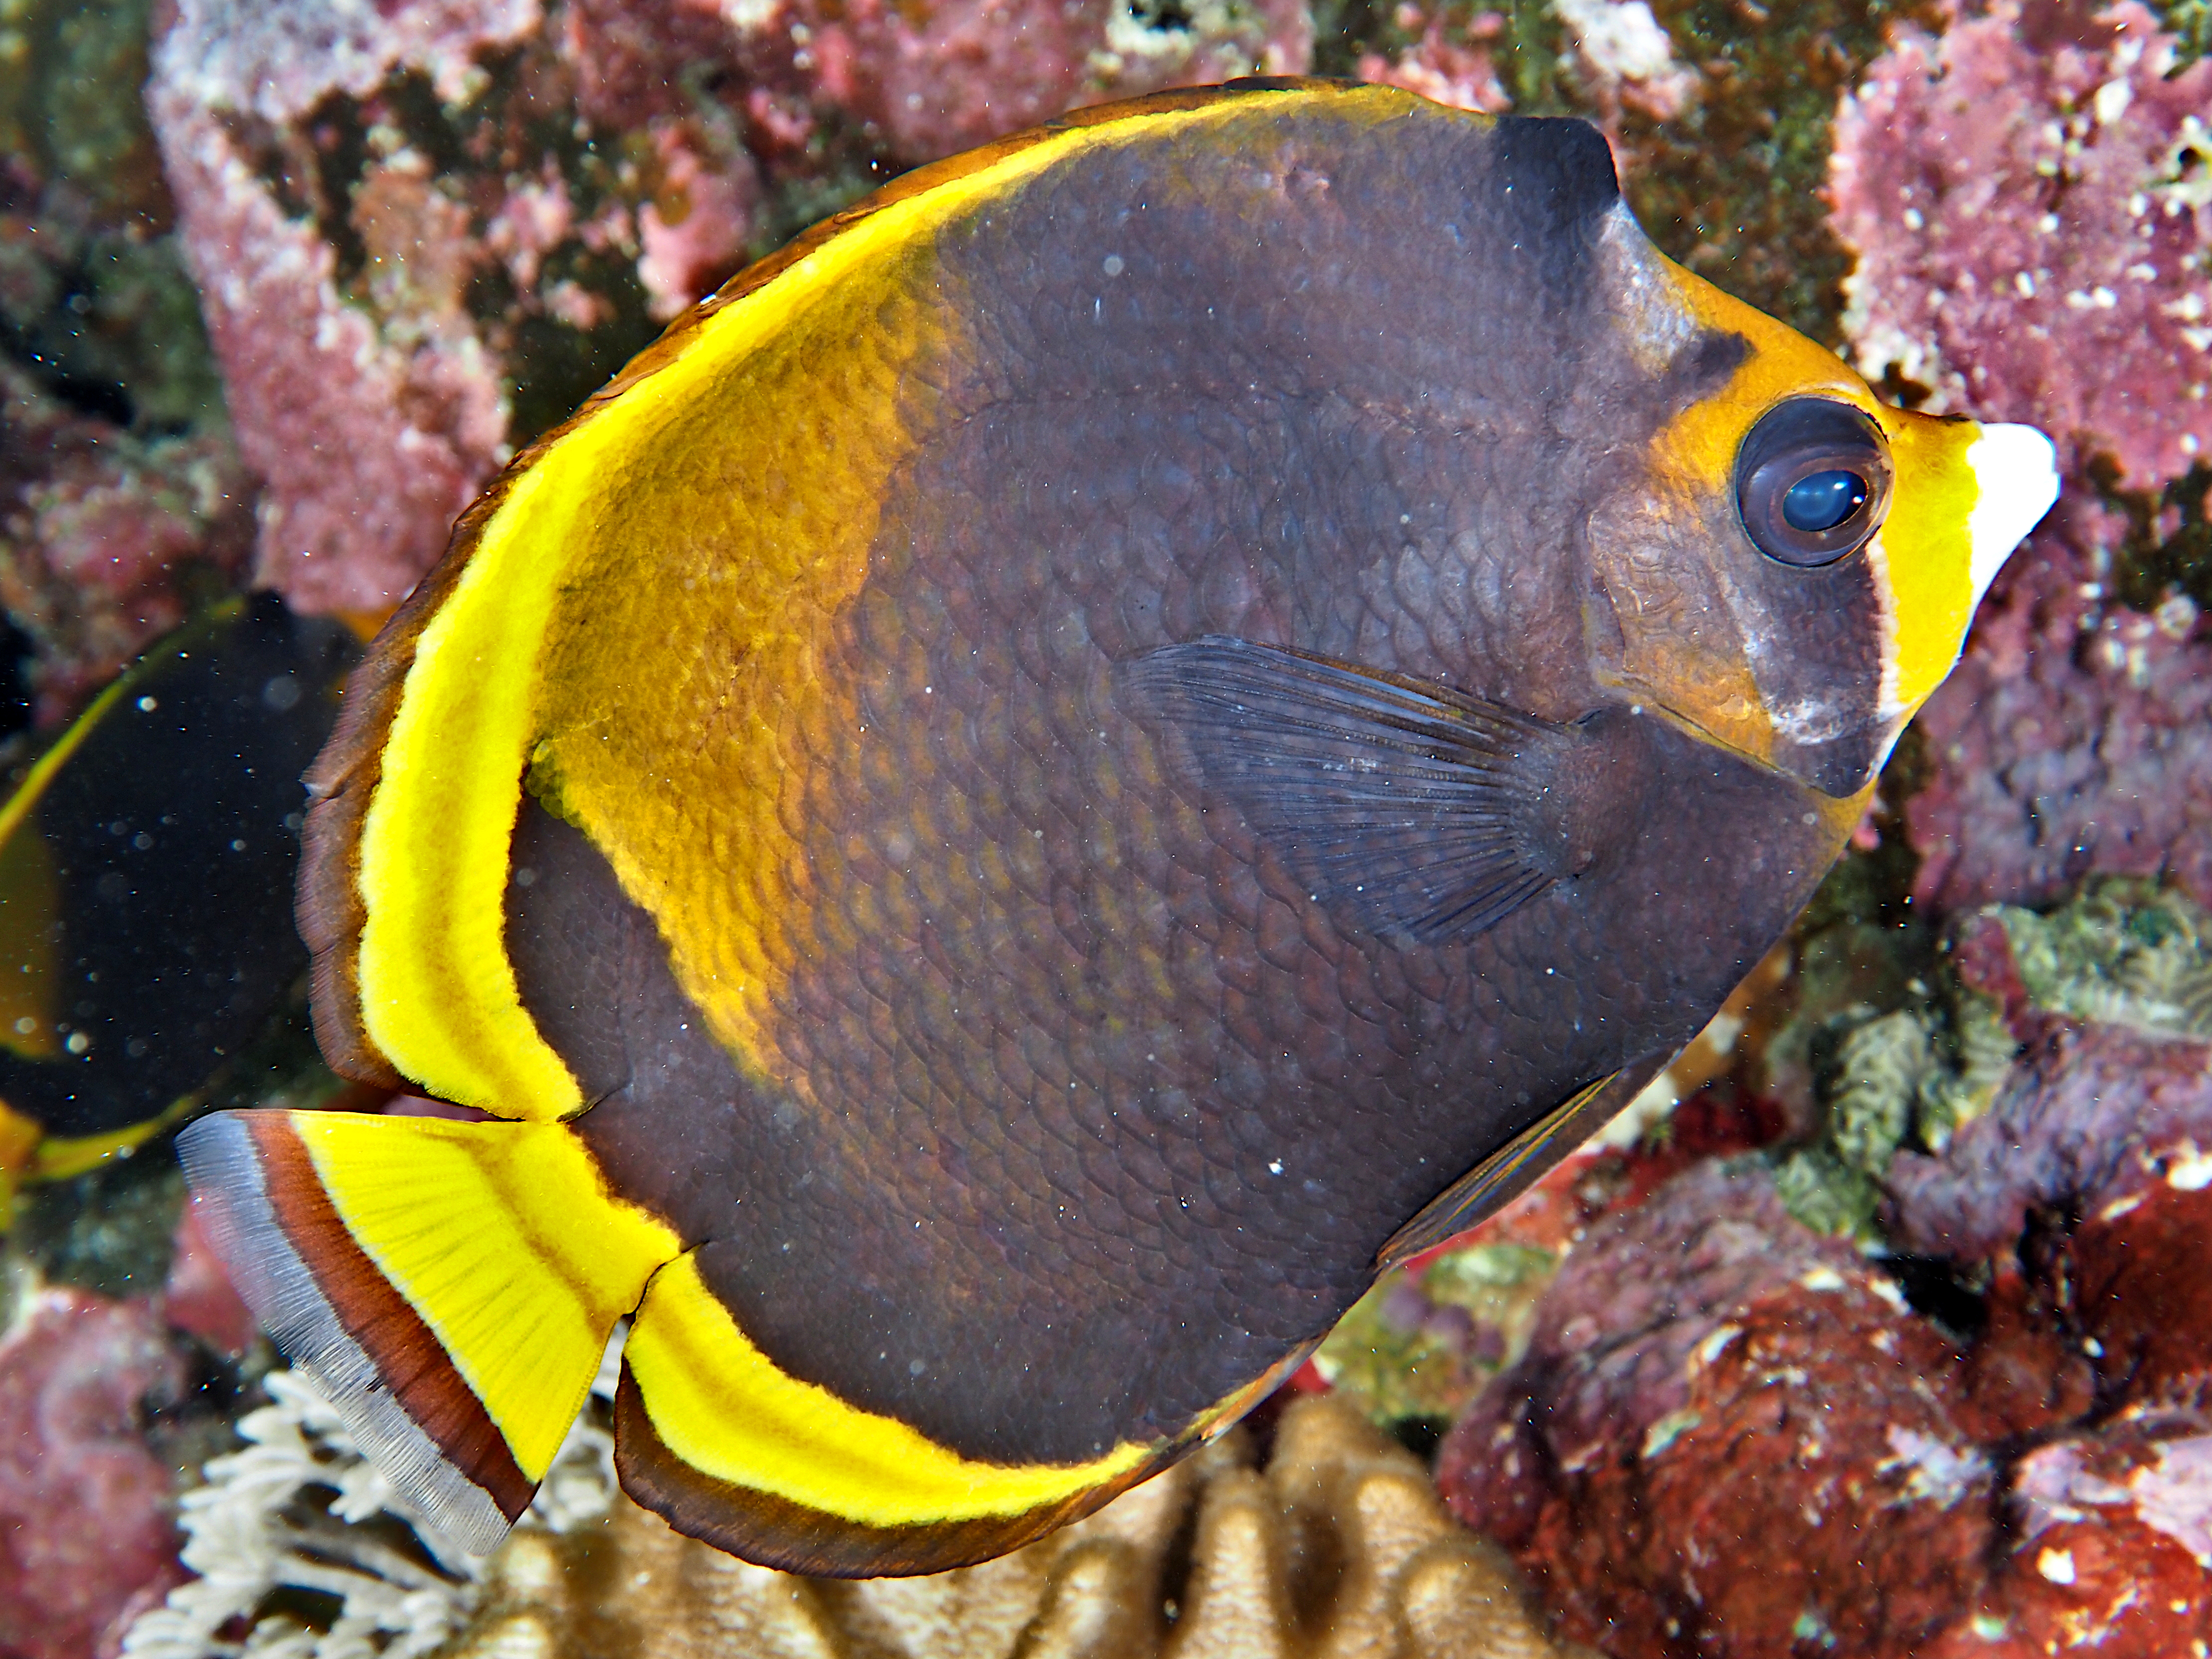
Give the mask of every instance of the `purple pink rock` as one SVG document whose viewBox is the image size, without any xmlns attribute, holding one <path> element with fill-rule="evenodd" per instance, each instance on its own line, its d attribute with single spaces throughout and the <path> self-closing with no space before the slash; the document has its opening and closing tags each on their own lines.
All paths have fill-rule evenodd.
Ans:
<svg viewBox="0 0 2212 1659">
<path fill-rule="evenodd" d="M 1998 0 L 1983 15 L 1957 17 L 1939 38 L 1905 27 L 1835 119 L 1831 190 L 1836 231 L 1859 257 L 1845 325 L 1863 368 L 1877 379 L 1891 370 L 1932 392 L 1931 407 L 2036 423 L 2052 434 L 2069 466 L 2108 456 L 2130 488 L 2154 489 L 2212 450 L 2212 60 L 2172 75 L 2174 43 L 2148 9 L 2130 0 L 2102 10 L 2039 0 Z"/>
<path fill-rule="evenodd" d="M 2091 872 L 2172 878 L 2202 902 L 2212 902 L 2212 637 L 2191 600 L 2177 597 L 2153 616 L 2105 603 L 2093 554 L 2114 532 L 2098 507 L 2078 496 L 2066 498 L 2021 553 L 1979 614 L 1962 662 L 1918 715 L 1917 728 L 1931 767 L 1928 782 L 1904 807 L 1911 842 L 1923 860 L 1915 881 L 1915 900 L 1948 910 L 1995 902 L 2053 902 Z"/>
<path fill-rule="evenodd" d="M 1565 1632 L 1623 1659 L 1686 1653 L 1747 1656 L 1815 1650 L 1843 1656 L 1903 1655 L 1978 1596 L 1993 1537 L 1994 1466 L 1956 1419 L 1954 1349 L 1929 1323 L 1909 1313 L 1891 1282 L 1844 1244 L 1816 1236 L 1787 1214 L 1764 1173 L 1710 1164 L 1684 1174 L 1637 1209 L 1601 1221 L 1571 1255 L 1540 1309 L 1538 1332 L 1521 1364 L 1498 1378 L 1443 1443 L 1437 1478 L 1455 1514 L 1513 1549 L 1562 1611 Z"/>
<path fill-rule="evenodd" d="M 173 1400 L 184 1384 L 181 1367 L 150 1304 L 143 1302 L 116 1303 L 85 1291 L 43 1290 L 0 1345 L 0 1659 L 84 1659 L 116 1653 L 128 1623 L 186 1577 L 176 1559 L 178 1538 L 170 1517 L 171 1472 L 149 1449 L 143 1434 L 148 1408 Z"/>
</svg>

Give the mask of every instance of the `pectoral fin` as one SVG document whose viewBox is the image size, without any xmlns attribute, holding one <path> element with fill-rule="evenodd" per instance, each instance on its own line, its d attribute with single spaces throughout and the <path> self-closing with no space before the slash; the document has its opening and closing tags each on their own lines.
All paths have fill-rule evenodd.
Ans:
<svg viewBox="0 0 2212 1659">
<path fill-rule="evenodd" d="M 1574 725 L 1549 722 L 1436 684 L 1289 649 L 1225 636 L 1210 636 L 1152 653 L 1127 665 L 1123 680 L 1133 700 L 1166 734 L 1170 752 L 1201 786 L 1231 799 L 1316 898 L 1376 935 L 1419 945 L 1462 944 L 1607 856 L 1633 829 L 1643 750 L 1626 713 L 1607 709 Z"/>
</svg>

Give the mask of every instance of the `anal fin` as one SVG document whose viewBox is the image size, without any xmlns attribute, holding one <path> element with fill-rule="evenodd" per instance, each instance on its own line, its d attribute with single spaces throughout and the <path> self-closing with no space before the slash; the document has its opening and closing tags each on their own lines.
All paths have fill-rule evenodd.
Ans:
<svg viewBox="0 0 2212 1659">
<path fill-rule="evenodd" d="M 964 1456 L 895 1418 L 861 1409 L 781 1370 L 749 1340 L 714 1286 L 714 1253 L 737 1248 L 723 1242 L 677 1259 L 655 1275 L 629 1332 L 616 1407 L 616 1463 L 626 1492 L 680 1530 L 757 1564 L 815 1575 L 855 1577 L 933 1573 L 994 1558 L 1088 1513 L 1178 1457 L 1204 1431 L 1155 1444 L 1125 1443 L 1081 1465 L 999 1464 Z"/>
<path fill-rule="evenodd" d="M 216 1113 L 185 1131 L 179 1149 L 214 1243 L 243 1296 L 278 1346 L 320 1385 L 361 1448 L 392 1481 L 400 1506 L 443 1547 L 474 1553 L 489 1549 L 526 1505 L 581 1405 L 615 1321 L 635 1304 L 652 1271 L 681 1248 L 668 1228 L 606 1191 L 579 1139 L 564 1127 L 307 1112 Z"/>
<path fill-rule="evenodd" d="M 1662 1054 L 1635 1063 L 1582 1089 L 1449 1186 L 1386 1242 L 1375 1259 L 1378 1273 L 1386 1270 L 1469 1229 L 1508 1204 L 1627 1105 L 1659 1071 L 1668 1055 Z"/>
</svg>

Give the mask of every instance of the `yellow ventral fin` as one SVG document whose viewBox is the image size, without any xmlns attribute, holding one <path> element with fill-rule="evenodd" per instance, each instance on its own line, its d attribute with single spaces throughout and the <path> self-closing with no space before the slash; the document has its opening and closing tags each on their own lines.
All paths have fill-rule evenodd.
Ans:
<svg viewBox="0 0 2212 1659">
<path fill-rule="evenodd" d="M 821 1388 L 785 1374 L 748 1339 L 702 1274 L 698 1251 L 674 1260 L 654 1276 L 629 1335 L 617 1404 L 617 1462 L 625 1491 L 681 1530 L 759 1564 L 820 1575 L 854 1577 L 932 1573 L 998 1555 L 1092 1510 L 1172 1460 L 1177 1443 L 1122 1443 L 1085 1464 L 1012 1466 L 978 1462 L 936 1443 L 904 1422 L 858 1408 Z"/>
<path fill-rule="evenodd" d="M 482 1553 L 527 1505 L 586 1397 L 617 1321 L 635 1306 L 652 1273 L 682 1248 L 667 1226 L 611 1193 L 578 1136 L 562 1125 L 475 1122 L 330 1112 L 257 1111 L 215 1113 L 180 1135 L 179 1150 L 214 1243 L 241 1292 L 280 1349 L 321 1385 L 357 1443 L 392 1480 L 402 1506 L 445 1549 Z"/>
</svg>

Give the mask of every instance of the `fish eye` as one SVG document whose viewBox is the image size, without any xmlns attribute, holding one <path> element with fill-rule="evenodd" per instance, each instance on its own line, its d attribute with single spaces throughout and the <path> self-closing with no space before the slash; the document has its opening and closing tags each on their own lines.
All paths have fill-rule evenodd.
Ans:
<svg viewBox="0 0 2212 1659">
<path fill-rule="evenodd" d="M 1833 563 L 1863 546 L 1881 524 L 1889 491 L 1890 464 L 1879 431 L 1865 414 L 1845 404 L 1825 398 L 1799 398 L 1783 403 L 1763 416 L 1744 439 L 1736 464 L 1736 492 L 1740 517 L 1754 545 L 1766 556 L 1792 568 L 1815 568 Z"/>
</svg>

